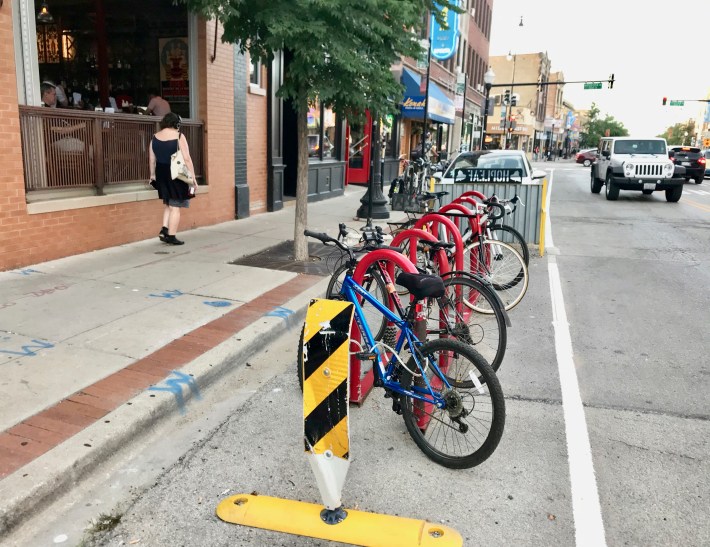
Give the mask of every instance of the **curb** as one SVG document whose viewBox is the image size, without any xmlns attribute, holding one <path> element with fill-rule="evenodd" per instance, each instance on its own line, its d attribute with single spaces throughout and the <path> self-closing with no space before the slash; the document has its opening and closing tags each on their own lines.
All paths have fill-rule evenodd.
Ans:
<svg viewBox="0 0 710 547">
<path fill-rule="evenodd" d="M 325 277 L 313 286 L 282 304 L 282 307 L 293 312 L 285 316 L 264 316 L 178 370 L 192 377 L 193 383 L 180 385 L 181 392 L 150 392 L 145 390 L 61 444 L 0 481 L 0 498 L 4 501 L 0 512 L 0 537 L 22 523 L 28 515 L 35 515 L 54 500 L 72 489 L 104 461 L 151 429 L 154 424 L 176 410 L 182 412 L 185 403 L 227 374 L 243 366 L 246 361 L 280 336 L 297 328 L 303 321 L 310 300 L 325 294 L 329 278 Z"/>
</svg>

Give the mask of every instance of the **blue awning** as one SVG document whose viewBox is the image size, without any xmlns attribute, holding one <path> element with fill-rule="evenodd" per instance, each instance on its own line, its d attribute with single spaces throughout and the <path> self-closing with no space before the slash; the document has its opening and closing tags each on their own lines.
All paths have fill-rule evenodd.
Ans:
<svg viewBox="0 0 710 547">
<path fill-rule="evenodd" d="M 425 96 L 420 93 L 420 88 L 421 78 L 419 74 L 405 67 L 404 66 L 402 76 L 402 82 L 405 86 L 404 98 L 401 106 L 402 110 L 402 117 L 422 120 L 424 115 L 424 108 Z M 454 124 L 456 111 L 454 103 L 446 95 L 434 82 L 429 81 L 429 90 L 428 119 L 443 123 Z"/>
</svg>

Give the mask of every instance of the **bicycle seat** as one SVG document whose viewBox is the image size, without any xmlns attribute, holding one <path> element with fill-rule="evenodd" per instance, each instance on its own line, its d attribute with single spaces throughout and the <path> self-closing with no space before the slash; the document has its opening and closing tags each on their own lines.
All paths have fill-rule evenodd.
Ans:
<svg viewBox="0 0 710 547">
<path fill-rule="evenodd" d="M 433 250 L 444 249 L 451 249 L 455 247 L 455 242 L 438 241 L 436 242 L 426 242 Z"/>
<path fill-rule="evenodd" d="M 405 288 L 418 300 L 429 297 L 437 298 L 442 297 L 445 293 L 445 289 L 443 281 L 440 277 L 426 274 L 413 274 L 405 272 L 401 272 L 396 279 L 396 283 Z"/>
</svg>

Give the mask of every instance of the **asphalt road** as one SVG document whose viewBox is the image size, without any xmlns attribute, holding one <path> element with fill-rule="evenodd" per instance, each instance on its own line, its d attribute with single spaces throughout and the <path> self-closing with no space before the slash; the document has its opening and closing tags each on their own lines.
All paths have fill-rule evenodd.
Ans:
<svg viewBox="0 0 710 547">
<path fill-rule="evenodd" d="M 598 545 L 604 541 L 609 545 L 710 545 L 710 466 L 708 462 L 710 364 L 706 352 L 710 297 L 710 180 L 699 186 L 688 184 L 679 204 L 667 204 L 662 193 L 649 196 L 624 191 L 616 203 L 589 192 L 588 168 L 558 163 L 552 176 L 551 209 L 552 246 L 547 257 L 532 256 L 530 291 L 511 313 L 508 352 L 499 374 L 507 399 L 507 420 L 503 439 L 494 455 L 480 467 L 462 471 L 445 470 L 426 459 L 408 436 L 402 420 L 376 389 L 361 407 L 351 407 L 352 461 L 343 493 L 345 506 L 444 523 L 458 529 L 467 545 Z M 302 451 L 300 394 L 294 372 L 298 330 L 289 332 L 199 401 L 191 401 L 184 416 L 176 416 L 111 460 L 93 477 L 17 531 L 9 541 L 14 545 L 76 545 L 88 520 L 102 514 L 121 515 L 121 524 L 104 536 L 94 536 L 96 545 L 321 545 L 325 542 L 225 524 L 213 514 L 218 501 L 232 494 L 255 492 L 266 495 L 319 502 L 318 490 Z M 593 474 L 576 456 L 587 441 Z M 574 390 L 584 406 L 582 415 L 574 412 Z"/>
</svg>

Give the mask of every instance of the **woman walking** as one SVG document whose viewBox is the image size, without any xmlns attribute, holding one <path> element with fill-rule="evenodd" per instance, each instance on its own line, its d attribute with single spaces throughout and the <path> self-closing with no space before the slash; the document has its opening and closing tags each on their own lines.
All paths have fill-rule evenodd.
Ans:
<svg viewBox="0 0 710 547">
<path fill-rule="evenodd" d="M 181 245 L 185 242 L 177 239 L 176 235 L 180 219 L 180 209 L 189 207 L 189 201 L 191 185 L 178 179 L 172 179 L 170 165 L 172 156 L 179 148 L 183 155 L 186 165 L 194 176 L 194 169 L 189 150 L 188 144 L 183 134 L 179 132 L 181 120 L 180 116 L 171 112 L 163 117 L 160 123 L 160 130 L 153 136 L 149 149 L 149 164 L 151 183 L 157 190 L 159 197 L 164 202 L 163 224 L 159 234 L 159 240 L 172 245 Z"/>
</svg>

